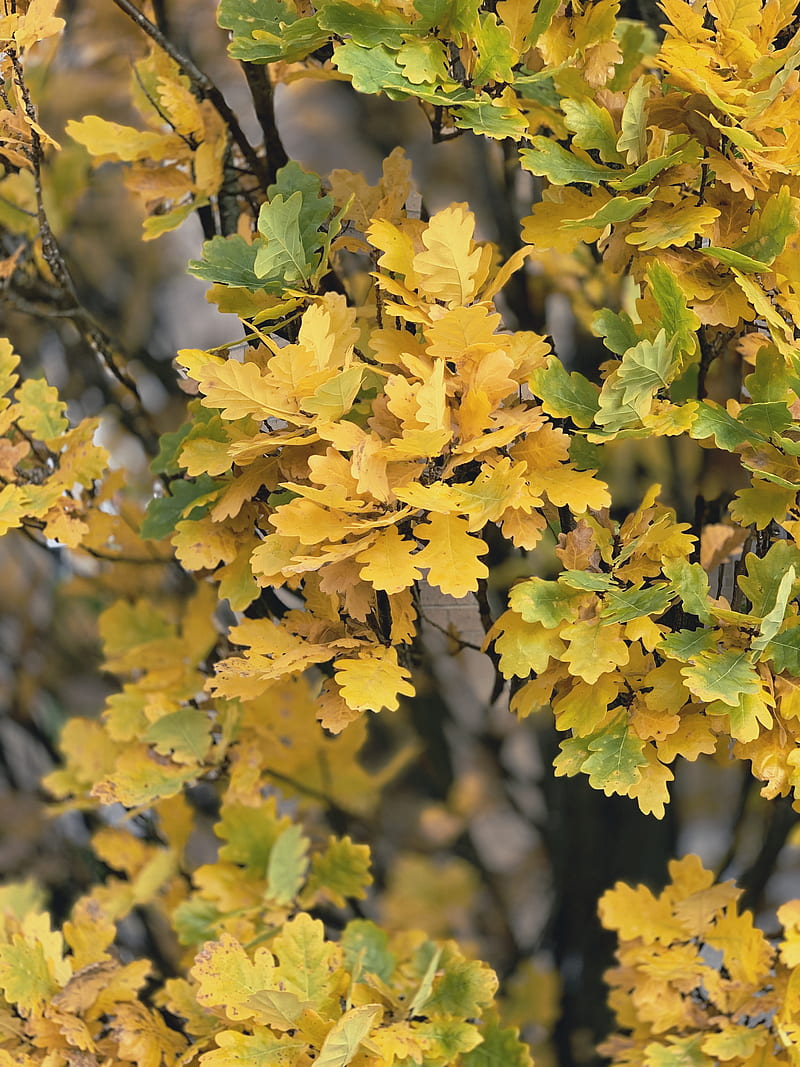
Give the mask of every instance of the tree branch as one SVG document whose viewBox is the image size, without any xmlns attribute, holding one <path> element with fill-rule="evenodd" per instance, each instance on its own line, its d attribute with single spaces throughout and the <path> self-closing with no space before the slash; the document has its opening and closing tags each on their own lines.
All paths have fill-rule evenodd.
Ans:
<svg viewBox="0 0 800 1067">
<path fill-rule="evenodd" d="M 274 89 L 270 79 L 267 65 L 242 62 L 241 66 L 249 87 L 255 111 L 263 134 L 266 153 L 267 181 L 271 185 L 275 180 L 277 171 L 290 161 L 282 141 L 275 121 L 274 104 Z"/>
</svg>

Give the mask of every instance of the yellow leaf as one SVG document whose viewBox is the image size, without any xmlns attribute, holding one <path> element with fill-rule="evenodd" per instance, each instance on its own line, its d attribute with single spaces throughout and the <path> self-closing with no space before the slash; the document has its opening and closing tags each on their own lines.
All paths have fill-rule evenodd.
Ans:
<svg viewBox="0 0 800 1067">
<path fill-rule="evenodd" d="M 367 232 L 370 242 L 383 253 L 378 260 L 379 266 L 385 271 L 400 274 L 405 278 L 409 286 L 415 287 L 417 282 L 414 266 L 414 243 L 408 229 L 403 230 L 386 220 L 373 220 Z"/>
<path fill-rule="evenodd" d="M 232 358 L 222 364 L 208 364 L 202 368 L 198 382 L 201 390 L 205 395 L 202 400 L 203 406 L 220 408 L 222 419 L 234 420 L 252 416 L 262 420 L 272 417 L 290 420 L 298 425 L 310 425 L 312 420 L 286 407 L 284 397 L 254 362 L 240 363 Z"/>
<path fill-rule="evenodd" d="M 63 18 L 55 17 L 54 13 L 58 5 L 59 0 L 31 0 L 26 12 L 17 17 L 16 26 L 13 31 L 13 37 L 16 44 L 19 48 L 28 48 L 40 41 L 60 33 L 66 24 Z"/>
<path fill-rule="evenodd" d="M 239 942 L 228 933 L 223 933 L 218 941 L 207 943 L 195 959 L 191 974 L 199 983 L 197 999 L 201 1005 L 217 1010 L 217 1014 L 225 1015 L 232 1020 L 246 1020 L 258 1015 L 257 1011 L 247 1005 L 250 997 L 262 990 L 272 989 L 275 985 L 275 961 L 270 951 L 264 947 L 257 948 L 251 960 Z"/>
<path fill-rule="evenodd" d="M 43 517 L 45 524 L 45 536 L 69 548 L 78 548 L 89 529 L 88 524 L 82 520 L 80 506 L 70 498 L 64 497 L 55 504 Z"/>
<path fill-rule="evenodd" d="M 697 206 L 689 203 L 682 202 L 676 205 L 657 203 L 642 216 L 631 223 L 631 232 L 627 234 L 626 239 L 629 244 L 637 245 L 641 251 L 687 245 L 699 234 L 706 235 L 710 230 L 713 223 L 720 215 L 719 209 L 707 205 Z"/>
<path fill-rule="evenodd" d="M 298 996 L 301 1001 L 312 1003 L 317 1011 L 324 1007 L 337 988 L 343 975 L 340 969 L 341 951 L 339 945 L 326 940 L 323 923 L 302 912 L 284 924 L 280 933 L 272 943 L 278 962 L 275 974 L 276 988 L 284 989 Z"/>
<path fill-rule="evenodd" d="M 414 696 L 415 692 L 408 671 L 398 663 L 396 649 L 378 646 L 356 658 L 340 658 L 335 661 L 335 678 L 343 698 L 349 707 L 358 711 L 378 711 L 385 708 L 391 711 L 398 710 L 400 696 Z"/>
<path fill-rule="evenodd" d="M 51 932 L 48 915 L 29 912 L 22 921 L 19 933 L 14 933 L 8 942 L 0 945 L 0 989 L 4 990 L 7 1001 L 16 1006 L 23 1016 L 38 1013 L 63 984 L 68 980 L 71 970 L 69 963 L 63 960 L 63 943 L 60 933 Z"/>
<path fill-rule="evenodd" d="M 345 701 L 337 684 L 333 679 L 327 679 L 317 699 L 317 719 L 325 729 L 334 734 L 338 734 L 361 716 L 362 712 L 358 709 L 354 709 Z"/>
<path fill-rule="evenodd" d="M 481 252 L 472 239 L 474 231 L 474 217 L 464 204 L 455 204 L 435 214 L 421 236 L 427 251 L 418 253 L 413 259 L 413 267 L 420 280 L 420 288 L 426 296 L 442 300 L 451 307 L 469 303 L 482 280 L 479 276 L 481 265 Z"/>
<path fill-rule="evenodd" d="M 655 750 L 651 744 L 644 746 L 643 752 L 647 760 L 647 765 L 642 771 L 640 779 L 627 789 L 627 796 L 636 799 L 643 814 L 651 814 L 660 820 L 664 817 L 666 805 L 670 799 L 668 783 L 673 780 L 674 776 L 670 769 L 658 760 Z"/>
<path fill-rule="evenodd" d="M 184 158 L 190 151 L 178 135 L 143 131 L 95 116 L 87 116 L 79 121 L 71 120 L 67 123 L 66 132 L 76 141 L 84 146 L 96 160 L 116 159 L 126 162 L 138 160 L 150 160 L 157 162 L 167 158 Z"/>
<path fill-rule="evenodd" d="M 305 1038 L 275 1035 L 268 1028 L 261 1026 L 252 1026 L 252 1034 L 226 1030 L 216 1034 L 214 1038 L 218 1048 L 204 1053 L 201 1061 L 207 1067 L 251 1067 L 255 1064 L 271 1065 L 269 1067 L 292 1067 L 306 1059 L 307 1043 Z"/>
<path fill-rule="evenodd" d="M 722 952 L 724 963 L 732 980 L 757 987 L 768 982 L 774 951 L 762 932 L 754 926 L 754 916 L 750 911 L 737 915 L 734 906 L 729 906 L 723 915 L 717 917 L 713 925 L 705 931 L 705 940 L 710 946 Z"/>
<path fill-rule="evenodd" d="M 73 969 L 77 972 L 111 958 L 105 950 L 114 940 L 116 933 L 116 927 L 98 902 L 88 895 L 79 899 L 72 909 L 71 918 L 64 923 L 63 928 L 64 937 L 72 952 L 71 960 Z M 103 984 L 108 980 L 104 976 Z"/>
<path fill-rule="evenodd" d="M 344 1067 L 352 1062 L 359 1046 L 369 1033 L 373 1025 L 382 1014 L 383 1009 L 380 1005 L 370 1004 L 349 1009 L 336 1022 L 326 1037 L 314 1067 Z"/>
<path fill-rule="evenodd" d="M 447 594 L 456 597 L 461 597 L 477 589 L 479 580 L 488 577 L 488 567 L 478 558 L 488 552 L 488 545 L 482 539 L 474 537 L 468 532 L 469 524 L 467 520 L 455 514 L 432 514 L 427 523 L 418 524 L 414 529 L 415 536 L 429 542 L 416 557 L 418 565 L 428 569 L 427 581 Z"/>
<path fill-rule="evenodd" d="M 395 526 L 391 526 L 379 533 L 378 538 L 373 545 L 361 552 L 355 557 L 358 562 L 364 564 L 360 571 L 361 578 L 372 584 L 374 588 L 390 593 L 398 593 L 411 585 L 422 577 L 422 572 L 418 569 L 414 553 L 417 547 L 415 542 L 402 537 Z"/>
<path fill-rule="evenodd" d="M 561 635 L 568 643 L 568 647 L 562 657 L 572 675 L 578 677 L 591 684 L 597 681 L 600 676 L 628 663 L 630 656 L 630 649 L 622 637 L 623 629 L 620 624 L 603 625 L 599 618 L 591 620 L 580 620 L 561 628 Z"/>
<path fill-rule="evenodd" d="M 235 559 L 238 549 L 238 539 L 235 533 L 224 525 L 213 522 L 209 516 L 198 520 L 183 520 L 176 525 L 172 541 L 175 547 L 176 555 L 189 570 L 213 569 L 220 563 L 226 564 Z"/>
<path fill-rule="evenodd" d="M 575 735 L 580 737 L 589 735 L 600 729 L 608 714 L 610 705 L 616 698 L 623 684 L 623 679 L 617 671 L 601 675 L 595 683 L 591 684 L 580 679 L 575 682 L 566 693 L 553 703 L 553 711 L 556 716 L 556 724 L 559 730 L 573 730 Z"/>
<path fill-rule="evenodd" d="M 3 487 L 0 491 L 0 537 L 10 529 L 20 527 L 22 518 L 28 513 L 28 503 L 26 494 L 24 489 L 12 484 Z"/>
<path fill-rule="evenodd" d="M 16 371 L 20 361 L 19 356 L 15 353 L 11 344 L 6 338 L 0 338 L 0 410 L 4 410 L 10 402 L 6 395 L 17 383 L 19 378 Z"/>
<path fill-rule="evenodd" d="M 204 134 L 204 121 L 200 103 L 187 86 L 186 78 L 177 77 L 159 77 L 158 82 L 158 97 L 163 110 L 169 118 L 177 133 L 189 138 Z"/>
<path fill-rule="evenodd" d="M 318 415 L 327 420 L 337 420 L 350 411 L 362 383 L 364 368 L 360 366 L 353 366 L 327 379 L 317 387 L 312 395 L 303 397 L 300 402 L 303 410 Z"/>
<path fill-rule="evenodd" d="M 487 637 L 486 642 L 494 638 L 494 647 L 500 658 L 499 666 L 504 678 L 518 677 L 525 678 L 531 673 L 540 674 L 546 669 L 551 659 L 560 659 L 565 647 L 556 630 L 547 628 L 538 622 L 525 622 L 517 612 L 507 610 L 498 618 Z"/>
<path fill-rule="evenodd" d="M 150 1010 L 142 1003 L 134 1002 L 116 1004 L 110 1034 L 117 1039 L 117 1054 L 121 1060 L 131 1061 L 139 1067 L 160 1067 L 164 1063 L 173 1062 L 186 1047 L 187 1041 L 182 1035 L 167 1026 L 159 1012 L 155 1010 Z"/>
<path fill-rule="evenodd" d="M 674 917 L 670 903 L 663 893 L 657 899 L 648 888 L 641 885 L 635 888 L 618 881 L 613 888 L 609 890 L 601 897 L 598 909 L 604 928 L 617 931 L 621 940 L 628 941 L 641 937 L 645 942 L 659 941 L 667 945 L 676 940 L 684 940 L 686 935 L 682 926 Z"/>
<path fill-rule="evenodd" d="M 666 763 L 670 763 L 679 755 L 689 761 L 694 761 L 702 754 L 711 754 L 716 750 L 717 739 L 706 716 L 696 711 L 688 713 L 685 708 L 681 715 L 678 729 L 656 743 L 659 758 Z"/>
</svg>

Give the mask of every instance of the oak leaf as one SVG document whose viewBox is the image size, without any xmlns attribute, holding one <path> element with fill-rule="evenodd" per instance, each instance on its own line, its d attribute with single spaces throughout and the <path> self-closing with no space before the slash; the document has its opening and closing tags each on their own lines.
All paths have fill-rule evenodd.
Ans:
<svg viewBox="0 0 800 1067">
<path fill-rule="evenodd" d="M 338 658 L 335 662 L 335 678 L 343 698 L 349 707 L 358 711 L 370 710 L 377 711 L 382 709 L 397 710 L 400 696 L 413 696 L 415 692 L 408 671 L 398 663 L 396 649 L 376 646 L 356 658 Z"/>
<path fill-rule="evenodd" d="M 488 577 L 488 567 L 478 558 L 488 552 L 488 547 L 484 541 L 469 534 L 469 521 L 456 514 L 431 514 L 427 523 L 417 524 L 414 529 L 415 536 L 429 542 L 416 557 L 417 565 L 428 570 L 427 581 L 452 597 L 461 597 L 476 590 L 480 580 Z"/>
</svg>

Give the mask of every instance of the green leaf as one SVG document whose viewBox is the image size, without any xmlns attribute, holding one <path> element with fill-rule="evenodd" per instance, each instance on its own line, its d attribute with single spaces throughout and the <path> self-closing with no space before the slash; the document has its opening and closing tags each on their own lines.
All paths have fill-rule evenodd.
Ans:
<svg viewBox="0 0 800 1067">
<path fill-rule="evenodd" d="M 195 418 L 203 418 L 210 410 L 203 408 L 199 400 L 193 400 L 187 407 L 187 411 L 191 414 L 191 418 L 182 424 L 176 431 L 161 434 L 159 440 L 159 450 L 149 467 L 153 473 L 174 476 L 182 470 L 177 460 L 187 435 L 193 431 Z"/>
<path fill-rule="evenodd" d="M 557 108 L 561 99 L 555 87 L 552 70 L 546 70 L 534 73 L 524 68 L 515 72 L 513 83 L 514 88 L 518 91 L 522 98 L 550 107 Z"/>
<path fill-rule="evenodd" d="M 659 652 L 672 658 L 685 662 L 705 651 L 710 650 L 714 647 L 716 639 L 716 631 L 703 628 L 695 630 L 683 629 L 669 634 L 658 646 Z"/>
<path fill-rule="evenodd" d="M 800 676 L 800 620 L 795 617 L 787 621 L 786 627 L 775 635 L 766 647 L 765 658 L 770 659 L 776 674 L 786 671 L 795 676 Z"/>
<path fill-rule="evenodd" d="M 498 22 L 497 16 L 492 12 L 485 12 L 480 15 L 477 28 L 473 38 L 478 54 L 471 77 L 472 84 L 478 88 L 490 82 L 497 83 L 511 83 L 514 77 L 512 68 L 520 57 L 512 46 L 510 31 Z"/>
<path fill-rule="evenodd" d="M 414 5 L 421 17 L 418 24 L 421 30 L 437 29 L 441 37 L 449 37 L 459 42 L 462 34 L 472 35 L 477 25 L 480 0 L 415 0 Z"/>
<path fill-rule="evenodd" d="M 141 739 L 146 743 L 151 744 L 159 754 L 172 757 L 176 762 L 192 764 L 202 762 L 211 746 L 211 722 L 206 712 L 199 709 L 186 707 L 163 716 L 151 725 Z"/>
<path fill-rule="evenodd" d="M 50 386 L 45 378 L 29 378 L 22 381 L 16 392 L 16 399 L 21 411 L 16 420 L 19 426 L 35 438 L 45 442 L 57 438 L 67 430 L 69 423 L 65 416 L 67 404 L 59 399 L 58 391 L 54 386 Z"/>
<path fill-rule="evenodd" d="M 359 45 L 351 39 L 336 47 L 333 58 L 334 65 L 344 74 L 349 76 L 355 89 L 359 92 L 367 94 L 386 93 L 392 100 L 404 99 L 411 95 L 416 95 L 418 87 L 407 79 L 397 61 L 397 54 L 380 45 L 368 48 Z"/>
<path fill-rule="evenodd" d="M 794 419 L 785 401 L 773 401 L 766 403 L 752 403 L 744 405 L 739 413 L 738 420 L 746 426 L 767 437 L 773 434 L 780 434 L 794 424 Z"/>
<path fill-rule="evenodd" d="M 647 116 L 646 103 L 650 94 L 650 86 L 642 75 L 628 90 L 621 120 L 621 131 L 616 147 L 620 153 L 625 152 L 628 165 L 639 164 L 647 153 Z"/>
<path fill-rule="evenodd" d="M 655 55 L 660 48 L 653 30 L 638 20 L 634 21 L 623 18 L 617 18 L 614 30 L 614 36 L 622 52 L 622 60 L 615 63 L 613 75 L 606 87 L 613 92 L 627 90 L 630 83 L 630 75 L 640 64 L 644 58 Z"/>
<path fill-rule="evenodd" d="M 799 382 L 787 373 L 786 359 L 774 347 L 767 345 L 760 348 L 756 356 L 755 370 L 744 378 L 744 384 L 753 402 L 758 403 L 785 402 L 791 403 L 794 399 L 794 392 L 800 386 Z"/>
<path fill-rule="evenodd" d="M 691 141 L 679 149 L 646 161 L 629 174 L 623 177 L 619 177 L 619 172 L 614 173 L 618 176 L 608 179 L 610 187 L 618 191 L 628 191 L 649 185 L 653 179 L 665 170 L 684 162 L 688 162 L 699 151 L 699 147 L 695 141 Z"/>
<path fill-rule="evenodd" d="M 766 646 L 776 635 L 783 624 L 787 608 L 797 577 L 797 572 L 795 566 L 790 566 L 786 572 L 781 578 L 777 591 L 774 605 L 763 618 L 759 628 L 760 636 L 752 642 L 752 648 L 757 651 L 763 650 Z"/>
<path fill-rule="evenodd" d="M 790 568 L 800 571 L 800 551 L 794 543 L 786 540 L 779 540 L 773 544 L 763 558 L 751 553 L 747 554 L 744 561 L 748 574 L 739 576 L 738 583 L 743 593 L 751 601 L 753 614 L 763 618 L 776 604 L 780 587 L 785 575 Z"/>
<path fill-rule="evenodd" d="M 700 326 L 700 319 L 688 306 L 687 296 L 681 288 L 677 279 L 668 266 L 656 259 L 649 267 L 647 273 L 648 284 L 661 314 L 661 324 L 665 331 L 668 342 L 672 343 L 675 352 L 693 354 L 698 350 L 696 333 Z"/>
<path fill-rule="evenodd" d="M 548 357 L 546 367 L 534 370 L 529 380 L 531 391 L 542 400 L 542 408 L 548 414 L 557 418 L 570 418 L 578 426 L 584 428 L 591 426 L 599 405 L 599 390 L 581 374 L 577 372 L 567 372 L 562 363 L 557 357 Z"/>
<path fill-rule="evenodd" d="M 588 226 L 601 227 L 626 221 L 634 217 L 651 205 L 653 193 L 646 196 L 632 197 L 632 198 L 621 196 L 613 198 L 591 215 L 581 219 L 566 220 L 560 224 L 563 229 L 582 229 Z"/>
<path fill-rule="evenodd" d="M 286 283 L 308 280 L 316 265 L 313 256 L 313 249 L 305 247 L 301 230 L 300 218 L 304 200 L 302 191 L 297 190 L 287 199 L 280 193 L 260 208 L 257 228 L 266 239 L 266 244 L 259 244 L 255 258 L 254 269 L 259 278 L 281 278 Z"/>
<path fill-rule="evenodd" d="M 226 842 L 219 850 L 219 858 L 224 861 L 240 865 L 248 869 L 259 879 L 266 876 L 271 851 L 276 840 L 292 823 L 287 816 L 277 816 L 275 798 L 269 798 L 266 803 L 256 807 L 233 803 L 223 806 L 221 818 L 214 828 L 216 836 Z"/>
<path fill-rule="evenodd" d="M 787 239 L 795 233 L 797 228 L 796 203 L 792 196 L 788 185 L 782 185 L 777 193 L 769 198 L 762 210 L 754 213 L 743 240 L 734 247 L 737 252 L 756 261 L 769 264 L 783 251 Z"/>
<path fill-rule="evenodd" d="M 406 79 L 416 85 L 443 85 L 451 82 L 447 64 L 447 55 L 444 45 L 438 39 L 412 38 L 404 41 L 397 50 L 396 61 L 402 69 Z"/>
<path fill-rule="evenodd" d="M 625 352 L 616 373 L 619 381 L 623 387 L 622 399 L 624 404 L 630 404 L 636 407 L 651 399 L 657 391 L 667 388 L 673 379 L 678 366 L 678 359 L 671 344 L 667 342 L 665 330 L 661 329 L 654 341 L 642 340 L 637 345 Z"/>
<path fill-rule="evenodd" d="M 561 108 L 564 114 L 567 128 L 573 132 L 572 144 L 587 151 L 596 150 L 605 161 L 622 162 L 622 157 L 616 148 L 617 134 L 610 112 L 587 97 L 582 99 L 565 99 L 561 101 Z"/>
<path fill-rule="evenodd" d="M 533 25 L 528 39 L 531 45 L 534 45 L 538 39 L 549 27 L 556 12 L 560 5 L 560 0 L 538 0 L 535 12 Z"/>
<path fill-rule="evenodd" d="M 512 609 L 522 616 L 525 622 L 540 622 L 547 628 L 557 627 L 561 622 L 573 619 L 585 594 L 580 591 L 575 591 L 555 581 L 548 581 L 535 577 L 516 585 L 511 591 L 509 602 Z"/>
<path fill-rule="evenodd" d="M 701 652 L 693 657 L 693 661 L 680 669 L 687 687 L 699 699 L 710 702 L 718 700 L 729 706 L 738 706 L 741 694 L 757 694 L 760 690 L 760 679 L 754 668 L 748 651 L 731 649 L 722 651 L 710 650 Z"/>
<path fill-rule="evenodd" d="M 590 443 L 585 437 L 576 434 L 571 437 L 569 445 L 569 461 L 577 470 L 597 470 L 602 464 L 602 452 L 598 445 Z"/>
<path fill-rule="evenodd" d="M 588 157 L 582 158 L 568 151 L 549 138 L 542 136 L 533 136 L 531 140 L 531 147 L 522 149 L 520 155 L 522 166 L 534 174 L 547 177 L 554 185 L 569 185 L 575 183 L 584 183 L 596 186 L 617 176 L 619 172 L 610 168 L 597 165 Z"/>
<path fill-rule="evenodd" d="M 320 29 L 316 16 L 298 17 L 295 6 L 282 0 L 221 0 L 216 18 L 221 27 L 233 31 L 228 51 L 234 59 L 256 63 L 272 62 L 281 59 L 291 62 L 303 59 L 327 42 L 330 34 Z"/>
<path fill-rule="evenodd" d="M 625 792 L 640 780 L 642 773 L 641 768 L 647 765 L 647 760 L 643 753 L 644 743 L 631 729 L 626 713 L 622 713 L 600 732 L 589 740 L 588 747 L 590 754 L 582 766 L 581 770 L 589 775 L 589 783 L 593 788 L 602 789 L 606 795 Z"/>
<path fill-rule="evenodd" d="M 667 608 L 671 600 L 671 593 L 666 582 L 656 582 L 645 588 L 620 591 L 612 587 L 608 590 L 604 599 L 606 605 L 600 613 L 601 618 L 610 622 L 625 623 L 644 616 L 661 615 Z"/>
<path fill-rule="evenodd" d="M 563 739 L 559 747 L 559 753 L 553 761 L 554 773 L 556 777 L 573 777 L 580 773 L 590 754 L 588 747 L 590 737 L 575 736 Z"/>
<path fill-rule="evenodd" d="M 345 965 L 353 976 L 374 974 L 383 982 L 390 981 L 396 966 L 396 958 L 388 947 L 388 934 L 370 920 L 356 919 L 348 923 L 342 935 L 340 943 L 343 951 Z"/>
<path fill-rule="evenodd" d="M 479 1016 L 483 1008 L 491 1004 L 498 985 L 496 976 L 490 967 L 482 962 L 465 958 L 457 949 L 454 942 L 447 942 L 444 946 L 433 982 L 431 994 L 422 1007 L 427 1016 L 444 1015 L 461 1019 Z"/>
<path fill-rule="evenodd" d="M 301 1000 L 295 993 L 286 990 L 270 988 L 260 990 L 251 994 L 246 1001 L 246 1005 L 254 1014 L 254 1018 L 266 1025 L 282 1030 L 294 1029 L 299 1018 L 305 1010 L 312 1007 L 311 1002 Z"/>
<path fill-rule="evenodd" d="M 630 315 L 626 312 L 615 313 L 607 309 L 602 309 L 596 313 L 592 321 L 592 328 L 595 334 L 603 338 L 606 346 L 611 352 L 620 355 L 632 348 L 638 343 L 639 339 Z"/>
<path fill-rule="evenodd" d="M 770 267 L 767 263 L 756 260 L 738 251 L 710 245 L 697 250 L 704 255 L 715 259 L 724 265 L 748 273 L 763 273 L 769 271 Z"/>
<path fill-rule="evenodd" d="M 765 440 L 761 434 L 746 427 L 740 420 L 735 418 L 719 405 L 711 401 L 702 401 L 699 405 L 690 433 L 691 438 L 702 440 L 712 436 L 719 447 L 729 451 L 734 451 L 743 444 Z"/>
<path fill-rule="evenodd" d="M 171 914 L 171 923 L 176 933 L 180 944 L 186 946 L 195 946 L 214 939 L 217 935 L 217 924 L 221 914 L 214 903 L 195 896 L 181 902 Z"/>
<path fill-rule="evenodd" d="M 558 576 L 558 581 L 576 590 L 593 591 L 604 591 L 614 588 L 615 583 L 611 575 L 567 569 Z"/>
<path fill-rule="evenodd" d="M 190 260 L 187 266 L 187 271 L 194 276 L 210 282 L 246 288 L 253 290 L 262 287 L 262 282 L 256 275 L 254 267 L 256 256 L 257 246 L 248 244 L 240 235 L 232 235 L 228 237 L 215 236 L 202 244 L 203 258 L 199 260 Z"/>
<path fill-rule="evenodd" d="M 326 420 L 335 421 L 350 411 L 361 386 L 364 367 L 354 365 L 338 373 L 318 387 L 312 395 L 301 400 L 302 409 L 311 414 L 319 414 Z"/>
<path fill-rule="evenodd" d="M 279 834 L 270 851 L 267 867 L 267 898 L 275 903 L 285 905 L 293 900 L 305 879 L 309 864 L 308 851 L 310 842 L 298 824 L 294 824 Z"/>
<path fill-rule="evenodd" d="M 0 946 L 0 989 L 4 990 L 7 1001 L 18 1008 L 24 1017 L 40 1011 L 59 989 L 51 974 L 44 948 L 41 942 L 26 939 L 15 934 L 11 942 Z"/>
<path fill-rule="evenodd" d="M 363 899 L 367 896 L 366 889 L 373 882 L 370 870 L 370 854 L 368 846 L 354 843 L 348 835 L 341 838 L 331 837 L 325 852 L 315 854 L 312 861 L 312 872 L 308 884 L 308 891 L 322 891 L 337 907 L 345 907 L 347 900 Z"/>
<path fill-rule="evenodd" d="M 478 135 L 482 135 L 495 139 L 503 139 L 507 137 L 518 140 L 527 132 L 527 121 L 519 109 L 509 106 L 501 100 L 494 100 L 482 93 L 477 100 L 464 102 L 453 108 L 454 120 L 457 128 L 471 130 Z"/>
<path fill-rule="evenodd" d="M 397 49 L 402 44 L 402 35 L 415 32 L 415 28 L 398 14 L 390 9 L 382 9 L 366 4 L 347 3 L 340 0 L 331 0 L 320 7 L 317 16 L 319 26 L 343 38 L 348 36 L 359 45 L 370 47 L 381 44 Z"/>
<path fill-rule="evenodd" d="M 605 379 L 599 396 L 599 408 L 594 422 L 608 432 L 614 432 L 630 427 L 640 425 L 643 418 L 650 411 L 652 404 L 652 396 L 646 392 L 638 392 L 621 380 L 618 368 Z M 635 380 L 636 368 L 636 355 L 628 364 L 630 373 Z M 643 352 L 636 352 L 643 360 L 648 356 Z M 626 399 L 626 394 L 630 394 L 630 399 Z"/>
<path fill-rule="evenodd" d="M 462 1056 L 460 1062 L 462 1067 L 535 1067 L 529 1048 L 520 1039 L 516 1028 L 502 1027 L 497 1019 L 491 1018 L 481 1027 L 482 1043 Z"/>
<path fill-rule="evenodd" d="M 170 482 L 170 496 L 153 498 L 148 504 L 140 532 L 142 537 L 149 540 L 160 540 L 173 533 L 178 522 L 184 519 L 198 519 L 207 513 L 216 497 L 228 483 L 215 480 L 206 474 L 192 480 L 176 479 Z"/>
<path fill-rule="evenodd" d="M 709 608 L 709 587 L 708 576 L 700 563 L 691 563 L 682 556 L 665 561 L 662 567 L 663 572 L 672 584 L 683 604 L 685 612 L 696 617 L 703 623 L 709 623 L 712 617 Z"/>
<path fill-rule="evenodd" d="M 409 1015 L 414 1016 L 420 1014 L 430 998 L 435 977 L 443 950 L 443 946 L 438 946 L 430 941 L 426 941 L 417 952 L 414 961 L 419 969 L 420 964 L 425 968 L 421 972 L 420 982 L 409 1006 Z"/>
<path fill-rule="evenodd" d="M 691 1035 L 687 1037 L 666 1037 L 669 1044 L 665 1045 L 655 1041 L 649 1042 L 646 1049 L 647 1059 L 647 1067 L 708 1067 L 709 1059 L 701 1048 L 703 1033 L 699 1035 Z"/>
</svg>

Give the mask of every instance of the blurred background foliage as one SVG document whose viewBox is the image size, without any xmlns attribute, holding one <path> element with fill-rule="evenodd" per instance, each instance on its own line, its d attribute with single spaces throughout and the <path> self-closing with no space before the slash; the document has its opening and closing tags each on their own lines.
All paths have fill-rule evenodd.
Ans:
<svg viewBox="0 0 800 1067">
<path fill-rule="evenodd" d="M 558 743 L 549 715 L 518 721 L 508 712 L 508 693 L 495 694 L 493 672 L 479 652 L 457 645 L 449 632 L 455 616 L 462 639 L 480 644 L 482 635 L 471 599 L 455 606 L 432 600 L 426 606 L 426 643 L 417 699 L 404 713 L 372 718 L 363 758 L 369 766 L 393 768 L 374 804 L 357 814 L 317 805 L 315 818 L 372 845 L 377 885 L 365 911 L 389 927 L 423 926 L 432 936 L 457 936 L 496 968 L 503 982 L 506 1018 L 524 1028 L 539 1065 L 592 1063 L 595 1043 L 609 1025 L 601 972 L 610 964 L 613 938 L 598 925 L 595 901 L 618 879 L 664 885 L 668 858 L 694 850 L 721 875 L 737 877 L 757 911 L 779 904 L 800 868 L 800 841 L 788 803 L 762 800 L 746 765 L 723 753 L 680 768 L 665 820 L 645 818 L 630 800 L 592 791 L 583 777 L 554 779 L 551 764 Z M 134 122 L 129 89 L 133 62 L 145 53 L 145 39 L 114 5 L 74 0 L 61 5 L 68 24 L 63 42 L 51 41 L 28 70 L 43 125 L 63 145 L 46 177 L 45 198 L 83 306 L 116 342 L 143 399 L 146 426 L 88 350 L 42 270 L 0 280 L 3 328 L 31 375 L 43 373 L 69 403 L 71 417 L 99 415 L 112 464 L 127 472 L 124 491 L 133 527 L 153 488 L 142 438 L 173 430 L 183 419 L 185 399 L 172 363 L 177 346 L 209 348 L 231 338 L 238 323 L 204 302 L 205 285 L 184 273 L 185 259 L 197 255 L 203 232 L 197 219 L 152 243 L 140 240 L 142 217 L 114 163 L 91 169 L 86 151 L 63 134 L 67 120 L 90 112 L 120 122 Z M 181 580 L 157 559 L 113 566 L 44 547 L 17 531 L 0 541 L 0 879 L 31 877 L 44 887 L 58 919 L 103 870 L 88 844 L 101 816 L 71 812 L 54 816 L 38 781 L 58 763 L 58 733 L 71 716 L 98 714 L 116 682 L 102 674 L 96 616 L 119 592 L 179 588 Z M 398 144 L 406 148 L 426 211 L 465 200 L 478 217 L 479 237 L 497 242 L 506 258 L 519 243 L 519 219 L 537 196 L 537 179 L 510 166 L 501 145 L 468 134 L 433 145 L 429 124 L 416 105 L 358 94 L 344 83 L 307 80 L 278 87 L 277 120 L 289 156 L 323 175 L 341 166 L 378 180 L 381 160 Z M 554 254 L 539 273 L 520 275 L 506 302 L 507 325 L 549 333 L 565 363 L 596 379 L 605 352 L 585 327 L 591 309 L 620 303 L 594 264 Z M 656 481 L 682 521 L 690 518 L 695 486 L 702 482 L 708 501 L 733 492 L 727 453 L 706 451 L 693 441 L 660 438 L 609 445 L 605 477 L 621 512 Z M 166 35 L 218 83 L 255 140 L 244 76 L 225 54 L 226 34 L 215 24 L 212 0 L 156 0 L 150 13 Z M 496 544 L 491 562 L 496 603 L 521 572 L 549 575 L 552 546 L 512 559 Z M 0 233 L 4 256 L 31 256 L 37 220 L 0 197 Z M 199 819 L 191 848 L 199 863 L 213 850 L 214 789 L 206 784 L 189 793 Z M 164 932 L 141 909 L 123 931 L 132 954 L 170 952 L 157 942 Z M 17 203 L 34 204 L 28 174 L 8 175 Z"/>
</svg>

